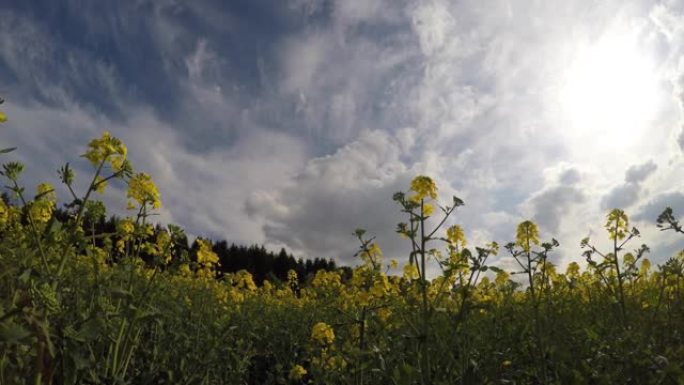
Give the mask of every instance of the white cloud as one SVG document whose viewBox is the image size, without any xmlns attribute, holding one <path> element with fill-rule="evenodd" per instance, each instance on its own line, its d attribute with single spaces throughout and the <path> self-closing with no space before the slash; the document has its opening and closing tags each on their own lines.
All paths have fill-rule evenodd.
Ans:
<svg viewBox="0 0 684 385">
<path fill-rule="evenodd" d="M 589 232 L 600 237 L 604 208 L 615 205 L 636 207 L 635 222 L 653 227 L 652 213 L 669 198 L 676 204 L 681 191 L 671 182 L 684 178 L 684 154 L 680 142 L 684 61 L 681 2 L 633 2 L 607 1 L 594 4 L 527 1 L 485 3 L 480 1 L 292 0 L 282 34 L 253 40 L 233 23 L 226 23 L 219 6 L 170 4 L 156 6 L 149 22 L 153 53 L 161 58 L 160 73 L 166 74 L 176 90 L 174 110 L 163 110 L 151 100 L 128 99 L 138 85 L 125 83 L 124 69 L 92 52 L 76 49 L 62 66 L 52 59 L 63 43 L 30 20 L 5 12 L 0 47 L 1 62 L 18 80 L 17 92 L 25 93 L 5 104 L 10 117 L 3 140 L 21 146 L 18 155 L 35 169 L 48 170 L 79 153 L 86 141 L 107 127 L 128 142 L 132 159 L 158 181 L 166 207 L 161 218 L 186 226 L 194 233 L 218 236 L 245 243 L 258 242 L 286 246 L 309 256 L 337 256 L 347 263 L 357 247 L 351 233 L 356 227 L 367 227 L 391 256 L 405 255 L 405 246 L 392 230 L 401 217 L 390 195 L 405 188 L 418 172 L 434 176 L 443 198 L 456 194 L 466 201 L 449 223 L 461 223 L 475 246 L 493 239 L 503 244 L 514 237 L 516 224 L 529 217 L 538 221 L 546 238 L 559 237 L 564 262 L 580 254 L 576 244 Z M 633 137 L 622 147 L 591 131 L 571 126 L 563 114 L 561 92 L 577 54 L 627 30 L 636 53 L 651 58 L 658 97 L 663 100 L 645 130 L 636 133 L 613 131 Z M 110 100 L 126 115 L 118 119 L 101 107 L 79 102 L 77 93 L 91 84 L 98 85 L 96 98 Z M 172 16 L 181 11 L 191 12 L 205 28 L 200 33 Z M 105 22 L 96 29 L 104 34 L 111 32 L 119 47 L 129 43 L 125 34 L 109 31 Z M 230 52 L 230 38 L 240 40 L 248 49 Z M 259 77 L 251 84 L 244 73 Z M 112 25 L 132 26 L 122 20 Z"/>
<path fill-rule="evenodd" d="M 398 250 L 391 240 L 397 236 L 393 234 L 394 227 L 400 219 L 397 206 L 391 199 L 394 192 L 406 189 L 411 176 L 407 168 L 400 159 L 402 154 L 398 140 L 381 131 L 363 131 L 357 140 L 338 150 L 335 154 L 310 160 L 303 171 L 295 177 L 287 187 L 273 193 L 263 191 L 254 193 L 248 203 L 249 211 L 255 216 L 262 216 L 266 221 L 264 231 L 269 240 L 286 245 L 297 252 L 312 256 L 336 257 L 348 263 L 357 246 L 352 235 L 355 229 L 361 227 L 378 236 L 380 244 L 386 246 L 386 253 L 393 256 Z"/>
</svg>

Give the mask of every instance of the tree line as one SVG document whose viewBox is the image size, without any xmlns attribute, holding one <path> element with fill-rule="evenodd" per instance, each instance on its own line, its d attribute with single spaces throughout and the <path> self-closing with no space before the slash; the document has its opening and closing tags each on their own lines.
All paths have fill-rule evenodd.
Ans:
<svg viewBox="0 0 684 385">
<path fill-rule="evenodd" d="M 227 274 L 245 270 L 252 275 L 255 283 L 261 286 L 265 280 L 277 284 L 287 282 L 289 270 L 296 271 L 300 285 L 306 284 L 319 270 L 332 271 L 341 271 L 343 277 L 347 278 L 351 276 L 351 268 L 344 266 L 338 266 L 332 258 L 297 258 L 282 247 L 278 253 L 266 249 L 263 245 L 254 244 L 249 246 L 240 245 L 224 240 L 216 240 L 207 239 L 213 244 L 212 248 L 219 258 L 219 264 L 217 268 L 217 279 Z M 113 242 L 117 241 L 117 225 L 122 219 L 114 215 L 107 217 L 102 212 L 98 213 L 92 208 L 93 215 L 86 215 L 83 225 L 83 230 L 90 235 L 98 247 L 104 247 L 98 235 L 109 234 Z M 190 242 L 188 238 L 178 226 L 169 226 L 182 233 L 181 237 L 176 238 L 173 259 L 181 260 L 185 258 L 195 261 L 199 247 L 197 240 Z M 69 214 L 68 210 L 62 209 L 56 209 L 54 219 L 63 223 L 67 221 Z M 154 232 L 148 235 L 146 241 L 153 241 L 156 233 L 162 230 L 162 226 L 158 224 L 154 227 Z M 144 251 L 140 253 L 140 258 L 147 262 L 151 262 L 152 257 Z M 9 197 L 4 193 L 2 197 L 5 202 L 10 203 Z"/>
</svg>

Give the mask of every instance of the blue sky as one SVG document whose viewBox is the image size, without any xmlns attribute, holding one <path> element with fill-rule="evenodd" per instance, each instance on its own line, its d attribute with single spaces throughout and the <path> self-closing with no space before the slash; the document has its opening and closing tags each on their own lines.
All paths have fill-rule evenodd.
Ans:
<svg viewBox="0 0 684 385">
<path fill-rule="evenodd" d="M 413 176 L 426 173 L 436 180 L 445 203 L 455 194 L 466 202 L 449 223 L 462 224 L 472 245 L 513 240 L 517 223 L 529 218 L 539 223 L 543 238 L 557 237 L 562 246 L 553 257 L 556 262 L 581 261 L 579 240 L 589 234 L 601 245 L 606 210 L 618 206 L 626 209 L 652 249 L 651 260 L 662 262 L 684 246 L 677 234 L 657 232 L 654 219 L 667 205 L 684 214 L 682 108 L 684 75 L 684 1 L 576 1 L 324 0 L 138 1 L 88 2 L 66 1 L 9 1 L 0 6 L 0 91 L 7 101 L 3 106 L 10 119 L 0 135 L 0 147 L 19 146 L 11 157 L 27 163 L 26 185 L 57 180 L 55 169 L 69 160 L 85 181 L 89 166 L 80 157 L 88 140 L 107 130 L 127 142 L 134 167 L 151 174 L 162 192 L 163 208 L 158 219 L 184 226 L 189 233 L 248 244 L 261 243 L 274 250 L 283 246 L 302 256 L 325 256 L 350 264 L 356 247 L 352 231 L 362 226 L 375 235 L 388 256 L 402 258 L 408 246 L 392 231 L 402 218 L 391 197 L 393 192 L 406 189 Z M 115 186 L 103 197 L 113 213 L 125 213 L 125 186 Z M 498 261 L 504 267 L 512 262 L 502 254 Z"/>
</svg>

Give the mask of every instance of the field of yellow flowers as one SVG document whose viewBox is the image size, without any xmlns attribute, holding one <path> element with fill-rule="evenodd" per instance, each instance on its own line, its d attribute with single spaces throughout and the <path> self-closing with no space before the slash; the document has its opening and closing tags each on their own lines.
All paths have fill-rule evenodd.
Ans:
<svg viewBox="0 0 684 385">
<path fill-rule="evenodd" d="M 435 182 L 423 175 L 393 197 L 407 220 L 396 228 L 413 248 L 404 261 L 384 261 L 379 245 L 361 229 L 357 230 L 359 264 L 348 278 L 340 272 L 321 272 L 307 279 L 291 271 L 287 282 L 265 282 L 257 288 L 250 273 L 216 274 L 218 259 L 209 241 L 199 240 L 197 250 L 178 250 L 177 245 L 184 232 L 176 226 L 154 227 L 149 218 L 161 204 L 160 194 L 149 175 L 136 171 L 127 159 L 126 146 L 106 132 L 89 143 L 83 156 L 94 168 L 86 191 L 75 191 L 75 174 L 68 164 L 61 168 L 58 176 L 72 196 L 64 215 L 58 215 L 54 186 L 41 182 L 33 192 L 20 183 L 23 165 L 13 162 L 4 164 L 1 172 L 9 194 L 0 203 L 0 384 L 422 384 L 684 384 L 684 253 L 654 268 L 645 257 L 647 246 L 626 252 L 640 235 L 622 210 L 614 209 L 606 216 L 606 236 L 611 242 L 611 250 L 598 250 L 589 238 L 582 242 L 585 271 L 575 262 L 560 272 L 546 258 L 559 243 L 541 241 L 536 225 L 528 220 L 518 226 L 514 243 L 469 247 L 460 226 L 443 227 L 447 219 L 463 202 L 455 197 L 445 206 L 440 205 Z M 111 183 L 126 184 L 131 217 L 121 219 L 112 233 L 94 233 L 91 224 L 106 214 L 106 208 L 96 198 Z M 509 273 L 487 263 L 499 252 L 515 257 L 526 284 L 511 281 Z M 675 233 L 684 232 L 669 208 L 658 218 L 658 225 Z M 439 264 L 442 273 L 428 280 L 428 265 Z M 388 275 L 391 267 L 404 274 Z"/>
</svg>

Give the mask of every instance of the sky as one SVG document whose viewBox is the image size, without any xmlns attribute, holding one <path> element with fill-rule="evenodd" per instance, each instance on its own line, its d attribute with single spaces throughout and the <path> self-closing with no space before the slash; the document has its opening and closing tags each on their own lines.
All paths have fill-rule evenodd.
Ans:
<svg viewBox="0 0 684 385">
<path fill-rule="evenodd" d="M 607 245 L 605 218 L 609 208 L 623 207 L 643 236 L 627 246 L 650 245 L 652 263 L 662 263 L 684 247 L 682 234 L 658 231 L 654 220 L 669 205 L 678 217 L 684 214 L 684 1 L 396 0 L 179 0 L 87 2 L 78 0 L 0 2 L 0 93 L 6 100 L 2 107 L 9 119 L 0 132 L 0 147 L 19 147 L 2 161 L 19 160 L 27 166 L 22 181 L 30 188 L 45 180 L 58 185 L 57 168 L 70 161 L 82 189 L 93 171 L 82 157 L 87 142 L 107 130 L 127 144 L 135 170 L 149 172 L 161 191 L 163 206 L 155 220 L 184 226 L 188 234 L 244 244 L 262 244 L 273 251 L 283 247 L 301 257 L 330 257 L 345 265 L 353 265 L 358 244 L 352 233 L 362 227 L 375 237 L 387 257 L 405 261 L 409 245 L 394 232 L 397 223 L 406 220 L 391 195 L 408 189 L 412 177 L 425 174 L 437 181 L 441 201 L 447 205 L 454 194 L 466 202 L 446 222 L 463 226 L 470 246 L 513 241 L 517 224 L 529 218 L 538 223 L 543 240 L 557 239 L 562 245 L 549 256 L 557 265 L 583 261 L 579 241 L 588 235 L 600 248 Z M 113 185 L 102 197 L 112 214 L 125 215 L 125 185 Z M 504 251 L 491 262 L 504 267 L 514 265 Z M 64 189 L 59 190 L 61 201 L 68 199 Z"/>
</svg>

